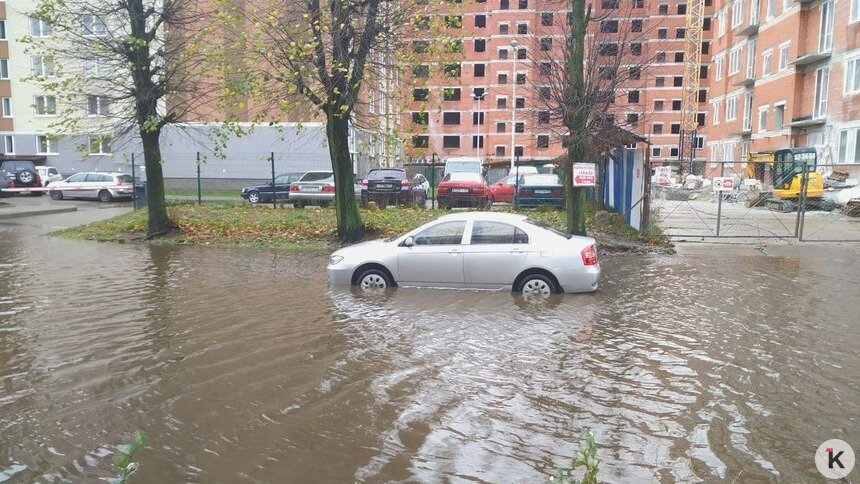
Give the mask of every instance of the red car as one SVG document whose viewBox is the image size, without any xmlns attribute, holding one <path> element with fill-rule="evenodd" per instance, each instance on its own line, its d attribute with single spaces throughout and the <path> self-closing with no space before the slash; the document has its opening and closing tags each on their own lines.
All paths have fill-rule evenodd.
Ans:
<svg viewBox="0 0 860 484">
<path fill-rule="evenodd" d="M 477 173 L 463 172 L 454 172 L 445 176 L 438 186 L 437 193 L 437 199 L 440 208 L 449 208 L 457 206 L 480 207 L 487 207 L 489 203 L 490 190 L 482 175 Z"/>
<path fill-rule="evenodd" d="M 513 200 L 515 191 L 516 179 L 514 175 L 509 175 L 489 186 L 490 194 L 490 203 L 501 202 L 513 203 Z"/>
</svg>

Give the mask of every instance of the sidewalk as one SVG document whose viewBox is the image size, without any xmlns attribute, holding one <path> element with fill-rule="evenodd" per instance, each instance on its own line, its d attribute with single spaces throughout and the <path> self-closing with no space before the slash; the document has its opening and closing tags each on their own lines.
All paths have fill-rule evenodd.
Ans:
<svg viewBox="0 0 860 484">
<path fill-rule="evenodd" d="M 7 204 L 0 207 L 0 220 L 20 218 L 78 211 L 76 206 L 59 206 L 55 204 L 42 203 L 50 200 L 46 197 L 33 197 L 29 200 L 23 197 L 2 198 L 2 203 Z"/>
</svg>

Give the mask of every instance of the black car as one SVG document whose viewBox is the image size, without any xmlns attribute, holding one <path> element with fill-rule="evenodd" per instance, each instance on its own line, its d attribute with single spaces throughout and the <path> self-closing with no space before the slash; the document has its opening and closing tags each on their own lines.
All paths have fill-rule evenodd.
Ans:
<svg viewBox="0 0 860 484">
<path fill-rule="evenodd" d="M 427 192 L 430 185 L 422 174 L 412 175 L 403 169 L 386 168 L 384 169 L 374 169 L 369 171 L 366 178 L 361 182 L 361 204 L 364 205 L 372 201 L 383 207 L 389 204 L 412 204 L 423 206 L 427 198 Z"/>
<path fill-rule="evenodd" d="M 269 202 L 273 202 L 273 193 L 277 200 L 281 200 L 285 201 L 289 199 L 290 185 L 300 179 L 303 173 L 289 173 L 276 176 L 274 182 L 274 189 L 271 181 L 263 185 L 244 187 L 241 192 L 241 197 L 247 200 L 252 204 Z"/>
<path fill-rule="evenodd" d="M 33 162 L 25 160 L 6 160 L 0 163 L 0 171 L 13 181 L 15 188 L 42 188 L 41 180 Z M 40 195 L 43 192 L 35 192 Z"/>
</svg>

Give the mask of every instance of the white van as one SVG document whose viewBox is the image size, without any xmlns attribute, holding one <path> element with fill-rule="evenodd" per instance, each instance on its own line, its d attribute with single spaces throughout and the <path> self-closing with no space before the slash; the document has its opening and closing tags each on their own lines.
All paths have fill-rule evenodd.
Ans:
<svg viewBox="0 0 860 484">
<path fill-rule="evenodd" d="M 481 158 L 473 157 L 451 157 L 446 159 L 445 164 L 444 175 L 447 175 L 451 173 L 460 172 L 477 173 L 483 175 L 483 164 Z"/>
</svg>

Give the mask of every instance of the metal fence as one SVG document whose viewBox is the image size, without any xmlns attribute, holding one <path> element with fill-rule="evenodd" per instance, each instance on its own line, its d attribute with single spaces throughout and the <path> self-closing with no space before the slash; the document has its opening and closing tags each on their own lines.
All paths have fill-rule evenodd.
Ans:
<svg viewBox="0 0 860 484">
<path fill-rule="evenodd" d="M 700 163 L 696 166 L 673 163 L 650 163 L 653 170 L 650 198 L 650 214 L 667 235 L 680 239 L 707 239 L 716 238 L 739 239 L 793 239 L 801 241 L 860 241 L 860 203 L 838 204 L 838 189 L 826 189 L 822 196 L 812 196 L 811 174 L 804 163 L 798 173 L 796 165 L 720 161 Z M 795 198 L 774 196 L 773 184 L 797 176 L 801 187 Z M 695 172 L 702 176 L 688 175 Z"/>
</svg>

